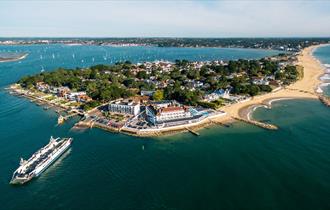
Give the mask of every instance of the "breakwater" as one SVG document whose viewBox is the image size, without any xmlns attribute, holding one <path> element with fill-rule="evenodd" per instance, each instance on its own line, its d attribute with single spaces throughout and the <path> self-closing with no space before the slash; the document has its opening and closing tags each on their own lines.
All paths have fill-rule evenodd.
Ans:
<svg viewBox="0 0 330 210">
<path fill-rule="evenodd" d="M 265 129 L 272 130 L 277 130 L 278 128 L 278 126 L 272 124 L 260 122 L 259 121 L 251 120 L 246 119 L 237 117 L 233 117 L 233 119 L 254 125 Z"/>
<path fill-rule="evenodd" d="M 324 95 L 320 95 L 319 98 L 320 101 L 325 105 L 329 107 L 330 107 L 330 97 Z"/>
</svg>

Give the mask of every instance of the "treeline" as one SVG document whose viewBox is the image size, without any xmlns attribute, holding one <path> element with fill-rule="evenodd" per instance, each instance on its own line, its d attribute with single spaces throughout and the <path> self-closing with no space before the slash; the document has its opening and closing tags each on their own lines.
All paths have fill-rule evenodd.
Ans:
<svg viewBox="0 0 330 210">
<path fill-rule="evenodd" d="M 314 44 L 325 43 L 329 42 L 330 38 L 98 38 L 100 39 L 95 38 L 91 39 L 74 39 L 74 41 L 89 42 L 91 41 L 98 45 L 105 44 L 131 44 L 152 45 L 160 47 L 234 47 L 251 48 L 274 49 L 280 49 L 280 47 L 293 48 L 297 50 L 301 48 L 304 48 Z"/>
<path fill-rule="evenodd" d="M 88 69 L 63 69 L 61 68 L 51 72 L 45 72 L 32 76 L 26 76 L 20 79 L 18 82 L 20 84 L 24 87 L 30 88 L 34 86 L 39 82 L 44 82 L 49 85 L 56 87 L 65 86 L 69 87 L 72 91 L 85 91 L 93 99 L 99 101 L 106 101 L 115 99 L 123 97 L 128 97 L 133 95 L 133 93 L 123 86 L 121 85 L 122 79 L 116 75 L 110 74 L 100 73 L 100 70 L 95 67 L 100 68 L 114 72 L 118 71 L 119 67 L 118 65 L 112 66 L 98 65 L 100 66 L 95 66 Z"/>
<path fill-rule="evenodd" d="M 276 72 L 275 77 L 278 81 L 279 80 L 283 81 L 283 84 L 286 85 L 291 84 L 291 83 L 296 81 L 302 78 L 303 76 L 303 67 L 301 66 L 295 66 L 289 65 L 285 67 L 284 70 Z"/>
<path fill-rule="evenodd" d="M 230 61 L 225 64 L 219 64 L 213 63 L 204 65 L 199 69 L 194 67 L 193 63 L 185 60 L 177 60 L 173 66 L 172 70 L 168 72 L 161 72 L 158 66 L 154 66 L 150 69 L 146 69 L 144 65 L 137 66 L 128 61 L 117 63 L 114 65 L 96 65 L 89 68 L 81 69 L 65 69 L 61 68 L 51 72 L 43 72 L 37 75 L 24 77 L 18 81 L 23 87 L 30 88 L 34 87 L 39 82 L 44 82 L 55 87 L 66 86 L 75 91 L 86 91 L 88 95 L 97 101 L 102 102 L 119 98 L 125 98 L 137 94 L 143 90 L 159 91 L 155 96 L 156 100 L 167 99 L 174 99 L 182 103 L 192 105 L 197 105 L 204 95 L 219 89 L 232 88 L 232 93 L 237 94 L 241 94 L 254 96 L 262 92 L 269 92 L 273 89 L 268 85 L 257 85 L 253 83 L 253 79 L 275 75 L 276 79 L 283 81 L 285 85 L 299 79 L 299 72 L 296 66 L 287 66 L 284 68 L 280 68 L 278 62 L 264 59 L 258 60 L 244 60 Z M 164 88 L 160 86 L 160 84 L 164 84 Z"/>
<path fill-rule="evenodd" d="M 148 45 L 162 47 L 238 47 L 245 48 L 268 49 L 286 50 L 289 48 L 294 51 L 298 51 L 303 48 L 316 44 L 329 43 L 330 38 L 137 38 L 131 37 L 133 38 L 54 38 L 46 39 L 51 43 L 75 43 L 100 45 L 115 44 L 113 45 L 127 44 Z M 41 44 L 44 42 L 38 42 L 40 38 L 2 38 L 0 41 L 11 40 L 24 42 L 28 44 L 35 43 Z"/>
</svg>

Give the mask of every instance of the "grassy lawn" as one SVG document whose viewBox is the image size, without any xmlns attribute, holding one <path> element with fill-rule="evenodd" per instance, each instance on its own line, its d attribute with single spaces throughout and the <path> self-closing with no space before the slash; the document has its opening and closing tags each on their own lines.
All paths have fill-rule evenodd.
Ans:
<svg viewBox="0 0 330 210">
<path fill-rule="evenodd" d="M 55 98 L 56 100 L 56 97 L 52 95 L 50 96 L 45 98 L 45 100 L 50 101 L 54 100 Z"/>
</svg>

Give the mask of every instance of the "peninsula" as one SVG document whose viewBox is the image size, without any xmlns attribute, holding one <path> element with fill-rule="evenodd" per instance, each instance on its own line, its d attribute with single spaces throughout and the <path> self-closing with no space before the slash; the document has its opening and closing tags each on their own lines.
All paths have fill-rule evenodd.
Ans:
<svg viewBox="0 0 330 210">
<path fill-rule="evenodd" d="M 196 130 L 215 123 L 226 127 L 226 121 L 233 120 L 241 120 L 268 129 L 277 129 L 276 126 L 255 121 L 250 117 L 250 113 L 257 106 L 264 105 L 270 106 L 272 100 L 295 98 L 309 98 L 316 99 L 320 97 L 316 92 L 320 82 L 318 78 L 324 73 L 322 66 L 312 55 L 312 51 L 320 45 L 305 47 L 301 52 L 282 53 L 276 56 L 268 57 L 258 60 L 212 61 L 194 62 L 183 60 L 172 62 L 164 61 L 148 62 L 133 64 L 129 61 L 117 63 L 111 66 L 105 65 L 98 65 L 82 69 L 61 69 L 51 72 L 43 72 L 34 76 L 26 76 L 10 87 L 11 93 L 24 96 L 39 104 L 43 104 L 46 108 L 57 107 L 60 114 L 59 123 L 63 122 L 71 116 L 80 115 L 84 118 L 76 124 L 74 128 L 89 127 L 97 127 L 107 130 L 140 136 L 156 136 L 184 131 L 189 131 L 197 135 Z"/>
<path fill-rule="evenodd" d="M 23 53 L 25 54 L 21 54 L 12 56 L 2 56 L 0 53 L 0 63 L 3 62 L 11 62 L 20 60 L 25 59 L 28 55 L 28 53 Z"/>
</svg>

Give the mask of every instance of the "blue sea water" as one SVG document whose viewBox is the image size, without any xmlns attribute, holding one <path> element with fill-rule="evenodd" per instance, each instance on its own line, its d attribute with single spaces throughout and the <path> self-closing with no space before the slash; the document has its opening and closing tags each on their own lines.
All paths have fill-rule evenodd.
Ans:
<svg viewBox="0 0 330 210">
<path fill-rule="evenodd" d="M 314 54 L 320 61 L 325 67 L 328 71 L 329 73 L 330 71 L 330 46 L 323 46 L 325 47 L 321 47 L 317 48 Z M 328 85 L 324 87 L 323 88 L 324 92 L 326 95 L 330 95 L 330 85 Z M 330 84 L 330 79 L 323 80 L 325 81 L 323 82 L 328 83 Z"/>
<path fill-rule="evenodd" d="M 116 62 L 128 60 L 135 63 L 137 62 L 163 60 L 175 61 L 177 59 L 186 59 L 195 61 L 208 60 L 226 60 L 243 58 L 247 59 L 252 58 L 261 58 L 265 56 L 273 55 L 279 53 L 278 51 L 246 49 L 235 49 L 213 48 L 178 48 L 140 47 L 121 47 L 99 46 L 89 46 L 83 45 L 79 46 L 59 45 L 31 45 L 29 46 L 0 46 L 0 54 L 8 54 L 8 52 L 25 53 L 29 53 L 27 59 L 14 63 L 0 63 L 0 78 L 3 78 L 0 82 L 0 87 L 16 81 L 23 75 L 39 73 L 42 70 L 53 70 L 60 67 L 69 68 L 84 67 L 88 67 L 95 64 L 111 64 Z"/>
<path fill-rule="evenodd" d="M 183 48 L 151 48 L 147 47 L 121 48 L 90 46 L 39 45 L 41 46 L 0 46 L 0 51 L 29 52 L 30 56 L 18 62 L 0 63 L 0 145 L 0 210 L 89 209 L 250 209 L 308 209 L 322 210 L 330 209 L 330 126 L 330 109 L 315 100 L 294 100 L 275 102 L 272 110 L 258 109 L 254 114 L 255 118 L 273 123 L 281 128 L 277 131 L 269 131 L 241 123 L 234 123 L 230 129 L 216 126 L 202 130 L 199 137 L 186 133 L 173 136 L 154 138 L 139 138 L 92 129 L 83 131 L 71 131 L 75 118 L 61 126 L 56 126 L 57 115 L 51 110 L 46 111 L 27 100 L 10 95 L 2 89 L 25 75 L 37 73 L 42 69 L 49 70 L 61 67 L 89 66 L 93 63 L 111 63 L 122 60 L 142 61 L 163 59 L 168 60 L 182 59 L 197 60 L 257 58 L 275 53 L 270 51 L 201 48 L 203 49 Z M 44 173 L 39 178 L 24 186 L 15 187 L 8 185 L 12 172 L 17 168 L 20 157 L 28 158 L 35 151 L 47 143 L 50 136 L 71 136 L 75 139 L 72 148 Z M 317 49 L 314 55 L 325 63 L 330 63 L 330 46 Z"/>
</svg>

